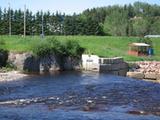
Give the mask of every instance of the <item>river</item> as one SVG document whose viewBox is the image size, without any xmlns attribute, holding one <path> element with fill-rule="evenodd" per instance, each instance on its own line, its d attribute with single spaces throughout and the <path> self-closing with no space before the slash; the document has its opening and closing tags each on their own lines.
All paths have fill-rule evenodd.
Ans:
<svg viewBox="0 0 160 120">
<path fill-rule="evenodd" d="M 160 120 L 160 84 L 138 80 L 133 79 L 131 78 L 115 76 L 104 74 L 93 73 L 87 72 L 63 72 L 50 75 L 33 75 L 24 79 L 0 84 L 0 120 Z"/>
</svg>

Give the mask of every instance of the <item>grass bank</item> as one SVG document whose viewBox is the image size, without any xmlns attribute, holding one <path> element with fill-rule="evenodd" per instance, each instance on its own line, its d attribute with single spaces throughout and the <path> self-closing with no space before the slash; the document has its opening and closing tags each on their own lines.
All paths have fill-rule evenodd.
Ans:
<svg viewBox="0 0 160 120">
<path fill-rule="evenodd" d="M 62 42 L 66 40 L 71 40 L 78 41 L 81 46 L 85 48 L 86 48 L 86 50 L 85 52 L 89 54 L 96 54 L 100 56 L 107 57 L 113 57 L 120 56 L 124 57 L 125 60 L 130 61 L 134 61 L 153 60 L 159 60 L 160 62 L 160 38 L 155 38 L 151 39 L 153 43 L 153 46 L 155 50 L 155 55 L 152 57 L 138 57 L 130 56 L 127 54 L 128 48 L 128 44 L 134 42 L 135 42 L 140 38 L 134 37 L 118 37 L 100 36 L 55 36 L 57 39 L 58 40 L 62 41 Z M 2 47 L 7 49 L 11 51 L 20 52 L 32 51 L 31 50 L 34 44 L 40 43 L 38 42 L 41 40 L 45 40 L 46 38 L 50 37 L 54 37 L 53 36 L 49 36 L 45 37 L 45 39 L 41 39 L 39 36 L 36 36 L 32 37 L 28 36 L 25 38 L 24 38 L 20 36 L 10 36 L 12 37 L 6 36 L 0 36 L 0 43 Z M 6 44 L 3 44 L 4 43 Z"/>
</svg>

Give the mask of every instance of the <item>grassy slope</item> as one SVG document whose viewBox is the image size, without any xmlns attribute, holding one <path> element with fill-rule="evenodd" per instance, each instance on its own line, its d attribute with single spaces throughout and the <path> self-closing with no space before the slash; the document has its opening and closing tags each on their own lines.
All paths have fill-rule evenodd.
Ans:
<svg viewBox="0 0 160 120">
<path fill-rule="evenodd" d="M 57 39 L 63 41 L 67 40 L 67 39 L 71 40 L 75 40 L 79 42 L 81 46 L 85 47 L 86 49 L 86 53 L 91 53 L 96 54 L 100 56 L 109 57 L 121 56 L 125 58 L 124 59 L 129 61 L 142 60 L 160 60 L 160 38 L 152 39 L 154 48 L 155 48 L 155 56 L 151 58 L 149 57 L 137 57 L 129 56 L 127 55 L 128 45 L 129 43 L 136 42 L 136 40 L 139 38 L 131 37 L 120 37 L 94 36 L 56 36 Z M 14 36 L 10 37 L 4 36 L 0 36 L 0 40 L 4 40 L 6 44 L 4 47 L 8 49 L 8 50 L 21 52 L 26 51 L 31 51 L 32 46 L 41 40 L 38 36 L 34 37 L 29 37 L 23 38 L 19 36 Z"/>
</svg>

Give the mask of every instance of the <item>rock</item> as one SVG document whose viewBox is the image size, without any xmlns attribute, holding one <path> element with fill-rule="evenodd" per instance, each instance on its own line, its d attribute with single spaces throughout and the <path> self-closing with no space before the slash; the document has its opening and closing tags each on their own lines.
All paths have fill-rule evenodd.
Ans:
<svg viewBox="0 0 160 120">
<path fill-rule="evenodd" d="M 16 71 L 9 71 L 11 72 L 4 73 L 0 73 L 0 82 L 6 82 L 18 80 L 22 78 L 27 77 L 27 75 L 25 74 L 20 73 Z"/>
<path fill-rule="evenodd" d="M 145 74 L 145 79 L 147 79 L 156 80 L 157 78 L 156 79 L 156 74 L 154 73 L 145 73 L 144 76 Z"/>
<path fill-rule="evenodd" d="M 83 111 L 90 111 L 90 107 L 86 105 L 84 106 L 83 107 Z"/>
<path fill-rule="evenodd" d="M 47 72 L 58 71 L 62 70 L 61 61 L 61 59 L 60 61 L 56 55 L 51 55 L 49 56 L 48 56 L 40 58 L 40 72 Z"/>
<path fill-rule="evenodd" d="M 129 114 L 140 115 L 145 115 L 149 114 L 144 111 L 132 110 L 134 111 L 128 111 Z"/>
<path fill-rule="evenodd" d="M 44 72 L 48 72 L 52 73 L 53 71 L 68 70 L 76 70 L 81 68 L 81 59 L 76 58 L 72 57 L 63 57 L 55 55 L 51 55 L 43 57 L 36 57 L 31 54 L 33 53 L 10 53 L 9 56 L 8 62 L 12 64 L 14 66 L 19 70 L 21 71 L 32 72 L 39 72 L 43 73 Z"/>
<path fill-rule="evenodd" d="M 95 103 L 91 101 L 90 103 L 87 103 L 87 105 L 83 106 L 83 110 L 86 111 L 90 111 L 95 109 L 96 108 L 96 104 Z"/>
<path fill-rule="evenodd" d="M 143 73 L 139 72 L 127 72 L 127 76 L 133 78 L 140 79 L 144 79 L 144 77 L 145 77 Z"/>
<path fill-rule="evenodd" d="M 30 53 L 10 53 L 8 58 L 8 62 L 14 66 L 19 70 L 21 71 L 32 72 L 39 72 L 39 59 L 35 57 Z"/>
<path fill-rule="evenodd" d="M 64 70 L 79 70 L 81 67 L 81 58 L 65 57 L 63 59 L 64 62 L 63 65 Z"/>
</svg>

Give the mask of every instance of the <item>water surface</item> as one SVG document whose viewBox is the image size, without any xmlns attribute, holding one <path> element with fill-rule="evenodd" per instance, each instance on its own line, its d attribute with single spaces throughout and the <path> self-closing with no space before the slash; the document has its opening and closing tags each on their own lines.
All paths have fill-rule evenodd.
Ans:
<svg viewBox="0 0 160 120">
<path fill-rule="evenodd" d="M 0 120 L 55 120 L 53 119 L 62 120 L 160 120 L 160 84 L 137 80 L 129 78 L 122 77 L 103 74 L 84 72 L 86 73 L 76 72 L 64 72 L 62 73 L 50 75 L 32 76 L 22 80 L 17 80 L 16 82 L 0 83 Z"/>
</svg>

